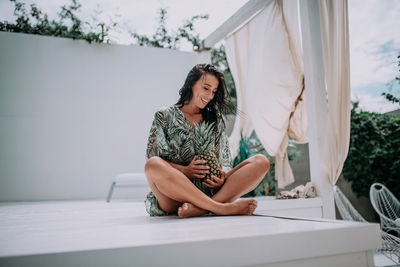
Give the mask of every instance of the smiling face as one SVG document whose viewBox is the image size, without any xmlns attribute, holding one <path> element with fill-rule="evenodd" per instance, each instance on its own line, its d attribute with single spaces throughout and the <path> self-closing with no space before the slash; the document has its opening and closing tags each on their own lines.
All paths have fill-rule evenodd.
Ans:
<svg viewBox="0 0 400 267">
<path fill-rule="evenodd" d="M 206 73 L 193 85 L 192 89 L 193 95 L 191 101 L 195 106 L 201 109 L 204 109 L 207 104 L 213 99 L 217 91 L 219 81 L 214 75 Z"/>
</svg>

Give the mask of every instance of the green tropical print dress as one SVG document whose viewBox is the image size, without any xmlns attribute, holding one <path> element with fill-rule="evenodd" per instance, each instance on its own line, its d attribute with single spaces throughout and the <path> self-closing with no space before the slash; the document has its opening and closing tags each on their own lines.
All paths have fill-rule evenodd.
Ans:
<svg viewBox="0 0 400 267">
<path fill-rule="evenodd" d="M 194 129 L 181 110 L 175 105 L 168 108 L 162 109 L 156 112 L 151 127 L 146 150 L 146 160 L 154 156 L 158 156 L 170 162 L 186 166 L 194 159 L 195 153 L 193 141 Z M 232 168 L 232 162 L 228 139 L 223 122 L 218 119 L 215 129 L 215 152 L 218 159 L 224 170 L 228 170 Z M 157 216 L 168 215 L 158 207 L 154 194 L 151 191 L 147 196 L 145 203 L 147 212 L 152 216 Z M 189 178 L 193 184 L 210 197 L 216 193 L 219 189 L 209 188 L 203 184 L 203 179 Z"/>
</svg>

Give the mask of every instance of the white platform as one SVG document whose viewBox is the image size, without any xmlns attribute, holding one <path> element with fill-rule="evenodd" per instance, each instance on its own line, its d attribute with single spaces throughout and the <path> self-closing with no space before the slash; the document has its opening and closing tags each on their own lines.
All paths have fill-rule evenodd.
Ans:
<svg viewBox="0 0 400 267">
<path fill-rule="evenodd" d="M 143 202 L 115 201 L 108 203 L 104 201 L 71 201 L 49 202 L 0 203 L 0 266 L 253 266 L 373 266 L 373 249 L 378 247 L 380 240 L 378 224 L 366 224 L 324 220 L 320 221 L 294 220 L 257 216 L 239 216 L 221 217 L 213 216 L 185 219 L 174 217 L 149 217 L 145 211 Z M 266 213 L 265 209 L 271 202 L 261 201 L 258 213 Z"/>
</svg>

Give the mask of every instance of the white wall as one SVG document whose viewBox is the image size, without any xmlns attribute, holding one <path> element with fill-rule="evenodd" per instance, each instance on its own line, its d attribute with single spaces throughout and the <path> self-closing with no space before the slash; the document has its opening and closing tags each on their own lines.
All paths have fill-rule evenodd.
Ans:
<svg viewBox="0 0 400 267">
<path fill-rule="evenodd" d="M 106 198 L 111 177 L 121 172 L 142 172 L 145 161 L 145 149 L 148 135 L 154 112 L 160 107 L 174 104 L 178 98 L 178 91 L 191 67 L 198 63 L 209 62 L 209 53 L 200 54 L 163 49 L 101 44 L 89 44 L 84 41 L 11 33 L 0 32 L 0 201 Z"/>
</svg>

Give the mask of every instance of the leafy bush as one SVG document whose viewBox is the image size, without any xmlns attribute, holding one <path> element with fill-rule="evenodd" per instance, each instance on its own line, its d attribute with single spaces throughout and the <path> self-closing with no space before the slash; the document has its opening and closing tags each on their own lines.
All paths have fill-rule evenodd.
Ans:
<svg viewBox="0 0 400 267">
<path fill-rule="evenodd" d="M 392 104 L 396 104 L 396 103 L 400 105 L 400 95 L 397 95 L 397 96 L 393 94 L 394 92 L 392 91 L 397 91 L 398 94 L 400 94 L 400 88 L 398 87 L 396 89 L 396 83 L 399 87 L 400 83 L 400 75 L 398 74 L 394 79 L 387 84 L 389 92 L 383 92 L 382 94 L 388 101 L 394 103 Z M 398 57 L 397 55 L 398 63 L 398 68 L 400 65 L 400 54 Z M 400 73 L 400 67 L 399 71 Z"/>
<path fill-rule="evenodd" d="M 269 159 L 270 163 L 270 168 L 269 170 L 263 179 L 255 189 L 243 196 L 245 197 L 266 196 L 275 196 L 277 183 L 275 179 L 275 157 L 271 157 L 266 151 L 262 145 L 255 132 L 253 131 L 250 137 L 245 137 L 241 132 L 241 138 L 239 146 L 239 150 L 238 155 L 234 158 L 233 167 L 237 166 L 239 164 L 243 161 L 257 154 L 263 154 Z M 300 151 L 295 149 L 296 146 L 294 141 L 290 140 L 287 148 L 292 148 L 287 150 L 289 161 L 293 160 L 300 156 Z"/>
<path fill-rule="evenodd" d="M 72 0 L 69 6 L 63 5 L 58 15 L 58 20 L 49 20 L 48 15 L 42 12 L 35 4 L 31 4 L 29 12 L 25 9 L 25 4 L 16 0 L 10 0 L 14 5 L 14 16 L 16 16 L 16 23 L 10 23 L 6 21 L 0 23 L 0 31 L 25 33 L 85 40 L 89 42 L 106 43 L 110 43 L 109 34 L 110 31 L 117 28 L 118 24 L 114 22 L 107 23 L 103 22 L 97 22 L 91 23 L 80 19 L 77 14 L 82 5 L 76 0 Z M 155 33 L 151 36 L 141 35 L 126 28 L 126 34 L 131 37 L 136 44 L 142 46 L 160 47 L 174 49 L 178 49 L 181 40 L 186 40 L 191 43 L 199 45 L 199 36 L 194 29 L 194 24 L 196 20 L 203 19 L 208 19 L 208 15 L 197 15 L 187 20 L 175 31 L 169 32 L 166 28 L 166 21 L 167 13 L 166 9 L 161 8 L 159 11 L 159 19 L 158 26 Z"/>
<path fill-rule="evenodd" d="M 199 15 L 193 16 L 189 19 L 185 20 L 183 25 L 179 27 L 176 31 L 169 32 L 166 26 L 167 10 L 162 7 L 159 11 L 158 26 L 155 32 L 152 36 L 148 37 L 147 35 L 140 35 L 134 32 L 130 32 L 131 37 L 136 40 L 136 44 L 142 46 L 146 46 L 164 48 L 175 49 L 179 49 L 179 45 L 181 40 L 185 40 L 191 43 L 195 46 L 199 46 L 200 39 L 199 34 L 195 31 L 194 27 L 195 21 L 203 19 L 208 19 L 209 15 Z"/>
<path fill-rule="evenodd" d="M 400 192 L 400 114 L 396 116 L 363 111 L 358 111 L 358 103 L 353 103 L 351 114 L 351 128 L 349 153 L 345 162 L 343 170 L 343 175 L 345 179 L 352 182 L 352 188 L 359 198 L 361 196 L 369 197 L 369 188 L 375 182 L 379 182 L 385 185 L 399 198 Z"/>
<path fill-rule="evenodd" d="M 35 4 L 31 4 L 29 13 L 25 8 L 25 3 L 19 2 L 16 0 L 9 0 L 14 3 L 14 14 L 17 18 L 15 23 L 10 23 L 6 21 L 0 23 L 0 31 L 34 34 L 40 35 L 60 37 L 76 39 L 82 39 L 88 41 L 89 43 L 94 42 L 100 43 L 105 42 L 110 42 L 107 38 L 109 31 L 116 26 L 116 22 L 110 25 L 106 25 L 103 21 L 94 26 L 88 22 L 80 20 L 76 14 L 81 7 L 81 5 L 76 0 L 72 0 L 70 6 L 62 6 L 58 16 L 59 20 L 49 20 L 48 15 L 43 13 Z"/>
</svg>

